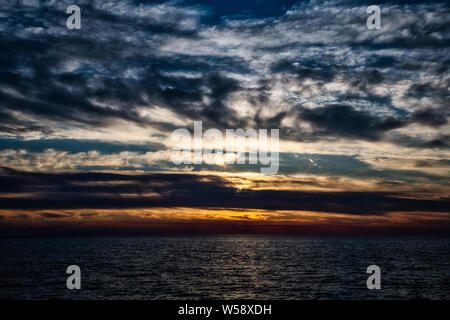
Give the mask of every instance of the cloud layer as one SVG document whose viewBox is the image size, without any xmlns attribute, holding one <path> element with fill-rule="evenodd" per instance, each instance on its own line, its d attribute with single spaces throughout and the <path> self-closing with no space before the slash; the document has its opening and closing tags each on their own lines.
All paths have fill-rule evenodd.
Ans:
<svg viewBox="0 0 450 320">
<path fill-rule="evenodd" d="M 447 1 L 392 1 L 381 5 L 381 30 L 369 30 L 366 25 L 368 2 L 347 0 L 315 1 L 251 1 L 223 4 L 213 2 L 116 0 L 102 1 L 79 0 L 74 2 L 81 7 L 82 30 L 68 30 L 66 9 L 72 1 L 0 1 L 0 160 L 3 167 L 0 210 L 34 210 L 75 208 L 181 206 L 186 208 L 215 207 L 282 210 L 306 210 L 358 215 L 417 211 L 448 212 L 450 123 L 449 118 L 450 7 Z M 177 128 L 192 129 L 193 121 L 202 121 L 204 128 L 280 129 L 280 183 L 267 182 L 262 190 L 255 190 L 256 181 L 232 183 L 223 176 L 228 173 L 245 180 L 260 169 L 249 166 L 177 166 L 170 162 L 170 133 Z M 344 181 L 331 193 L 321 182 Z M 305 174 L 321 181 L 318 193 L 316 184 L 305 184 Z M 353 190 L 363 184 L 370 186 L 358 193 Z M 57 218 L 54 211 L 42 218 Z M 423 188 L 429 189 L 428 198 L 423 196 Z"/>
</svg>

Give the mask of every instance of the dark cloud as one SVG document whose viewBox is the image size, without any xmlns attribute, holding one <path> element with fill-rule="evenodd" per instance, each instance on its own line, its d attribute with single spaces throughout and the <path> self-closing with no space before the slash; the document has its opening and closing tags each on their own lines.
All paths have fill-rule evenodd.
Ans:
<svg viewBox="0 0 450 320">
<path fill-rule="evenodd" d="M 37 131 L 42 133 L 49 134 L 53 133 L 53 130 L 44 126 L 40 125 L 35 121 L 28 121 L 19 119 L 11 114 L 7 112 L 0 110 L 1 123 L 0 124 L 0 131 L 7 134 L 11 134 L 19 136 L 25 133 Z"/>
<path fill-rule="evenodd" d="M 24 219 L 29 219 L 30 217 L 30 215 L 24 213 L 22 214 L 17 214 L 13 216 L 13 218 Z"/>
<path fill-rule="evenodd" d="M 58 219 L 70 217 L 71 215 L 62 214 L 52 213 L 41 213 L 41 215 L 43 218 L 54 219 Z"/>
<path fill-rule="evenodd" d="M 445 135 L 440 138 L 436 139 L 429 140 L 422 143 L 423 148 L 424 147 L 433 148 L 447 148 L 449 147 L 449 143 L 448 142 L 450 138 L 450 135 Z"/>
<path fill-rule="evenodd" d="M 393 56 L 378 55 L 374 55 L 369 58 L 367 62 L 369 67 L 378 68 L 390 68 L 395 66 L 399 63 L 397 58 Z"/>
<path fill-rule="evenodd" d="M 322 108 L 312 109 L 300 109 L 299 114 L 299 119 L 309 122 L 318 129 L 320 134 L 325 135 L 361 138 L 371 140 L 378 140 L 382 134 L 390 130 L 402 127 L 407 123 L 405 120 L 397 119 L 392 117 L 388 118 L 382 118 L 371 114 L 365 111 L 359 111 L 347 105 L 334 104 Z"/>
<path fill-rule="evenodd" d="M 0 178 L 16 185 L 26 186 L 28 191 L 40 192 L 38 195 L 17 199 L 0 198 L 0 207 L 7 209 L 75 209 L 98 208 L 133 208 L 156 207 L 182 207 L 203 208 L 207 207 L 248 208 L 272 210 L 304 210 L 343 213 L 360 215 L 373 214 L 383 214 L 393 211 L 413 211 L 446 212 L 450 211 L 450 199 L 437 200 L 402 197 L 401 193 L 375 192 L 327 192 L 260 190 L 241 190 L 230 187 L 221 177 L 186 174 L 150 174 L 130 175 L 106 173 L 53 174 L 19 172 L 4 168 Z M 150 193 L 160 195 L 155 197 L 144 197 L 140 195 Z M 46 215 L 47 218 L 62 218 L 68 215 L 55 216 Z M 120 195 L 127 192 L 127 196 Z M 129 195 L 136 192 L 136 196 Z"/>
<path fill-rule="evenodd" d="M 49 148 L 70 153 L 97 151 L 102 155 L 128 151 L 140 154 L 163 149 L 160 145 L 121 143 L 77 139 L 78 130 L 101 131 L 105 126 L 117 131 L 116 123 L 123 120 L 144 128 L 155 128 L 161 131 L 153 136 L 162 138 L 178 126 L 179 122 L 154 116 L 153 109 L 156 105 L 185 120 L 202 120 L 204 128 L 280 128 L 281 139 L 329 143 L 338 139 L 384 141 L 407 147 L 442 149 L 449 148 L 448 115 L 450 81 L 448 77 L 450 30 L 448 1 L 369 1 L 341 0 L 322 2 L 281 0 L 228 2 L 224 1 L 153 1 L 127 0 L 102 1 L 76 0 L 82 8 L 82 29 L 78 31 L 65 29 L 67 1 L 27 2 L 0 0 L 1 11 L 0 34 L 0 150 L 27 150 L 26 154 L 8 156 L 38 166 L 43 160 L 29 152 L 42 152 Z M 231 187 L 221 176 L 187 174 L 153 173 L 128 174 L 91 172 L 73 173 L 51 173 L 23 172 L 5 168 L 0 171 L 0 209 L 43 210 L 42 217 L 57 223 L 75 214 L 69 212 L 62 214 L 53 213 L 50 209 L 142 208 L 171 207 L 323 211 L 359 215 L 382 215 L 395 211 L 450 212 L 450 199 L 434 197 L 424 198 L 402 192 L 325 192 L 303 191 L 304 187 L 330 190 L 332 184 L 338 189 L 337 177 L 380 180 L 379 187 L 385 190 L 396 189 L 401 183 L 415 189 L 419 180 L 427 191 L 430 184 L 442 189 L 448 184 L 446 176 L 429 173 L 425 170 L 449 166 L 445 161 L 427 159 L 415 162 L 414 170 L 376 169 L 356 155 L 320 155 L 281 153 L 279 173 L 289 175 L 301 172 L 319 176 L 334 176 L 325 183 L 316 179 L 291 181 L 300 188 L 289 191 L 280 190 L 284 181 L 275 182 L 272 190 L 243 190 Z M 382 30 L 365 29 L 366 7 L 374 4 L 382 5 Z M 189 170 L 200 171 L 259 172 L 260 166 L 193 166 Z M 76 170 L 136 170 L 131 166 L 70 168 Z M 153 171 L 173 168 L 173 164 L 158 166 L 153 164 L 138 169 Z M 416 123 L 415 132 L 392 132 Z M 429 136 L 430 126 L 438 133 Z M 9 220 L 10 216 L 0 215 L 0 220 Z M 93 213 L 82 213 L 87 218 Z"/>
<path fill-rule="evenodd" d="M 112 14 L 94 7 L 87 2 L 83 8 L 83 29 L 85 33 L 69 33 L 61 23 L 66 17 L 64 8 L 45 5 L 34 8 L 19 5 L 10 7 L 11 19 L 7 20 L 7 29 L 15 31 L 26 26 L 35 28 L 42 27 L 54 28 L 60 26 L 59 33 L 43 33 L 26 37 L 11 36 L 6 33 L 0 33 L 0 84 L 5 88 L 10 88 L 20 93 L 20 97 L 0 88 L 0 111 L 11 124 L 0 127 L 3 132 L 20 134 L 21 132 L 38 131 L 49 134 L 52 130 L 29 123 L 22 123 L 11 115 L 16 110 L 40 118 L 67 123 L 76 122 L 93 126 L 108 125 L 114 118 L 128 120 L 145 126 L 152 122 L 141 118 L 134 109 L 137 104 L 149 104 L 142 95 L 152 94 L 152 83 L 145 77 L 134 83 L 121 78 L 128 67 L 157 66 L 159 60 L 147 56 L 142 61 L 142 52 L 152 50 L 148 44 L 130 43 L 121 36 L 117 37 L 113 29 L 120 29 L 121 35 L 144 32 L 156 37 L 160 35 L 168 35 L 176 37 L 195 37 L 195 30 L 185 31 L 177 27 L 180 21 L 147 22 L 146 18 Z M 83 65 L 74 72 L 63 70 L 71 63 L 79 63 Z M 123 59 L 126 55 L 131 64 L 127 64 Z M 178 18 L 186 18 L 181 10 Z M 89 87 L 92 82 L 96 83 L 95 88 Z M 178 15 L 173 9 L 171 15 Z M 157 73 L 153 70 L 150 78 Z M 167 65 L 174 62 L 169 59 Z M 90 37 L 97 33 L 98 37 Z M 106 106 L 98 106 L 103 102 Z M 43 26 L 40 21 L 46 22 Z M 155 89 L 162 91 L 161 87 Z"/>
<path fill-rule="evenodd" d="M 431 126 L 436 127 L 442 126 L 448 123 L 448 118 L 450 114 L 450 109 L 446 109 L 442 108 L 443 109 L 429 109 L 419 110 L 415 112 L 411 116 L 411 121 Z"/>
<path fill-rule="evenodd" d="M 430 83 L 424 83 L 412 84 L 408 90 L 406 96 L 420 99 L 426 97 L 437 97 L 439 98 L 450 97 L 448 89 L 450 83 L 446 82 L 445 86 L 442 86 Z"/>
<path fill-rule="evenodd" d="M 2 24 L 5 32 L 0 33 L 0 132 L 18 136 L 35 131 L 50 136 L 57 125 L 95 127 L 110 126 L 118 118 L 144 126 L 152 126 L 164 131 L 174 130 L 175 124 L 141 116 L 138 108 L 155 105 L 170 109 L 181 117 L 204 121 L 206 126 L 225 128 L 247 127 L 255 124 L 260 127 L 280 127 L 284 138 L 321 139 L 325 134 L 375 140 L 383 138 L 383 132 L 402 126 L 406 119 L 380 116 L 342 107 L 330 107 L 330 101 L 321 102 L 317 111 L 302 111 L 302 115 L 320 129 L 306 137 L 292 128 L 281 127 L 282 120 L 294 112 L 301 97 L 291 96 L 285 101 L 292 109 L 263 117 L 262 107 L 272 108 L 271 97 L 278 83 L 278 76 L 294 78 L 305 93 L 337 81 L 343 81 L 352 88 L 351 92 L 334 93 L 336 104 L 358 106 L 366 103 L 396 111 L 390 95 L 382 96 L 372 91 L 374 86 L 414 80 L 414 75 L 403 72 L 411 65 L 433 77 L 445 74 L 447 57 L 429 50 L 420 61 L 403 53 L 380 54 L 379 48 L 423 48 L 448 46 L 449 24 L 442 19 L 427 20 L 420 24 L 406 23 L 391 31 L 397 36 L 379 37 L 377 31 L 360 38 L 354 28 L 341 26 L 365 22 L 363 17 L 347 12 L 333 13 L 363 5 L 353 1 L 328 2 L 321 12 L 309 10 L 311 3 L 284 1 L 285 7 L 271 1 L 255 8 L 248 3 L 229 5 L 206 3 L 199 5 L 191 1 L 182 3 L 140 3 L 139 6 L 160 5 L 153 15 L 142 14 L 134 1 L 115 1 L 118 9 L 85 1 L 78 2 L 83 9 L 83 26 L 79 33 L 65 29 L 65 3 L 53 4 L 42 3 L 36 6 L 5 3 L 4 13 L 9 17 Z M 200 42 L 209 40 L 204 31 L 235 33 L 249 38 L 249 50 L 255 58 L 280 52 L 300 52 L 293 58 L 270 58 L 267 65 L 269 72 L 257 70 L 241 55 L 212 46 L 205 49 L 204 53 L 159 51 L 169 40 Z M 442 106 L 448 105 L 448 81 L 412 84 L 405 96 L 416 99 L 429 97 Z M 275 26 L 287 32 L 314 34 L 340 28 L 335 38 L 295 39 L 279 43 L 274 35 Z M 228 103 L 235 92 L 246 99 L 257 109 L 253 119 L 238 114 Z M 413 115 L 412 121 L 428 125 L 441 125 L 445 120 L 424 110 Z M 443 16 L 450 9 L 442 2 L 439 7 L 425 6 L 417 10 L 418 17 L 425 17 L 427 13 Z M 230 77 L 229 73 L 255 76 L 257 86 L 250 86 L 237 78 Z M 395 21 L 400 9 L 385 12 L 384 21 Z M 350 64 L 343 60 L 340 48 L 348 48 Z M 268 37 L 266 42 L 254 44 L 252 37 Z M 354 120 L 363 121 L 352 129 L 348 123 Z M 16 110 L 27 117 L 16 116 Z M 314 54 L 310 55 L 309 48 L 314 48 Z"/>
<path fill-rule="evenodd" d="M 238 81 L 231 79 L 224 78 L 218 74 L 213 74 L 207 78 L 207 84 L 211 91 L 212 102 L 203 109 L 203 115 L 215 123 L 220 123 L 224 127 L 239 127 L 239 123 L 234 110 L 229 109 L 226 104 L 226 100 L 229 95 L 240 88 Z"/>
<path fill-rule="evenodd" d="M 98 216 L 98 213 L 80 213 L 79 216 L 86 217 L 91 217 Z"/>
</svg>

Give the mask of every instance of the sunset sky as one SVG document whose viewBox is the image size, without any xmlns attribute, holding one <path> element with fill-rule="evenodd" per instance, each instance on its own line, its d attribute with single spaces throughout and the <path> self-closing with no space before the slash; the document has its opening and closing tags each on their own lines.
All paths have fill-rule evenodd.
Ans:
<svg viewBox="0 0 450 320">
<path fill-rule="evenodd" d="M 127 0 L 105 1 L 12 1 L 0 0 L 0 232 L 4 234 L 102 233 L 141 232 L 350 234 L 401 233 L 450 234 L 450 125 L 448 120 L 450 111 L 450 4 L 446 1 L 392 1 L 381 4 L 381 30 L 368 30 L 366 7 L 377 2 L 337 0 L 326 1 L 139 1 Z M 172 132 L 180 127 L 192 131 L 194 121 L 202 121 L 204 129 L 280 129 L 280 167 L 277 175 L 261 175 L 260 165 L 192 164 L 177 165 L 171 162 Z M 81 30 L 70 30 L 66 28 L 67 8 L 71 3 L 81 7 Z"/>
</svg>

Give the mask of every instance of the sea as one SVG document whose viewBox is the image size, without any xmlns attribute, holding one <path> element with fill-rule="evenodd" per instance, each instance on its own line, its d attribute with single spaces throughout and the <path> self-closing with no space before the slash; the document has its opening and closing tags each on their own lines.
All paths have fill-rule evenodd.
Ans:
<svg viewBox="0 0 450 320">
<path fill-rule="evenodd" d="M 323 237 L 248 235 L 173 236 L 130 237 L 74 237 L 36 238 L 0 238 L 0 299 L 128 299 L 146 300 L 199 299 L 263 299 L 292 300 L 341 299 L 345 300 L 364 299 L 450 299 L 450 238 L 390 237 Z M 70 265 L 79 266 L 81 273 L 81 289 L 68 290 L 66 283 L 67 278 L 72 275 L 65 272 Z M 368 290 L 367 285 L 367 267 L 374 264 L 380 268 L 380 289 Z"/>
</svg>

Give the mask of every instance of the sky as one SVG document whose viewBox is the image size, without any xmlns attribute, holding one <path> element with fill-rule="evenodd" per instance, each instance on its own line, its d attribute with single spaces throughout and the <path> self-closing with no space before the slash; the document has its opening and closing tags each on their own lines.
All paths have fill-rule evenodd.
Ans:
<svg viewBox="0 0 450 320">
<path fill-rule="evenodd" d="M 126 0 L 104 1 L 71 1 L 0 0 L 0 232 L 9 235 L 92 233 L 108 234 L 169 232 L 182 233 L 412 234 L 450 234 L 450 152 L 449 148 L 450 74 L 450 4 L 445 1 L 363 1 L 341 0 L 319 1 L 140 1 Z M 279 129 L 279 169 L 276 175 L 262 175 L 258 164 L 174 164 L 171 160 L 174 130 L 182 128 L 192 131 L 194 121 L 202 121 L 203 129 Z M 381 29 L 370 30 L 366 24 L 368 6 L 379 4 L 381 11 Z M 74 4 L 81 8 L 81 29 L 68 29 L 66 8 Z"/>
</svg>

